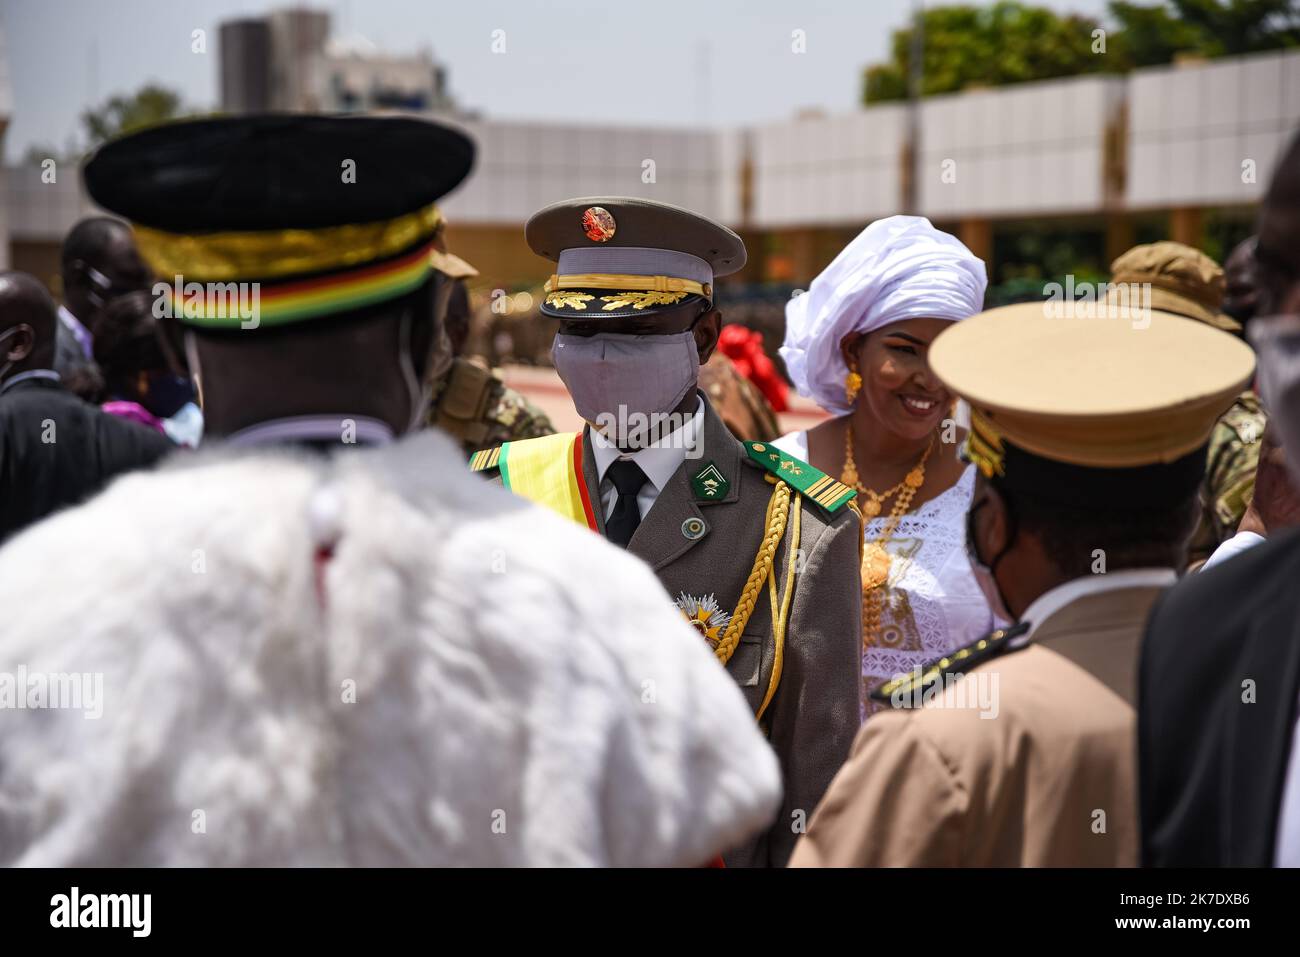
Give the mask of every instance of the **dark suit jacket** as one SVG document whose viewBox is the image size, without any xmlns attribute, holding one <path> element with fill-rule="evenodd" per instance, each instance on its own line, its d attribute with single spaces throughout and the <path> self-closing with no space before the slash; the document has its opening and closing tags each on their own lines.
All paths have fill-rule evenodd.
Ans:
<svg viewBox="0 0 1300 957">
<path fill-rule="evenodd" d="M 1143 863 L 1148 866 L 1270 866 L 1273 862 L 1281 798 L 1300 688 L 1300 531 L 1282 534 L 1220 565 L 1184 579 L 1159 601 L 1148 624 L 1141 659 L 1139 685 L 1139 773 Z"/>
<path fill-rule="evenodd" d="M 62 507 L 72 505 L 90 497 L 117 474 L 151 465 L 175 447 L 165 436 L 143 426 L 108 414 L 67 392 L 50 380 L 37 379 L 20 381 L 0 395 L 0 543 L 19 530 Z"/>
</svg>

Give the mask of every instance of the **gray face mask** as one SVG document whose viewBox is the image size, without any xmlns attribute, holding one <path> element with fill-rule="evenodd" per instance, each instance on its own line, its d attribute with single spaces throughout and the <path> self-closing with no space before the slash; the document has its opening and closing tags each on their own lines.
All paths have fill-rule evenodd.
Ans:
<svg viewBox="0 0 1300 957">
<path fill-rule="evenodd" d="M 1266 410 L 1278 434 L 1293 480 L 1300 482 L 1300 316 L 1280 316 L 1275 318 L 1257 318 L 1251 321 L 1249 337 L 1256 350 L 1258 388 Z"/>
<path fill-rule="evenodd" d="M 675 409 L 696 385 L 699 373 L 699 356 L 693 333 L 689 331 L 668 335 L 632 335 L 605 333 L 590 336 L 556 335 L 552 351 L 552 358 L 557 372 L 570 393 L 576 410 L 585 420 L 599 427 L 611 420 L 619 422 L 635 421 L 634 416 L 663 416 Z M 636 445 L 637 436 L 615 436 L 602 427 L 607 437 L 626 448 L 630 437 Z"/>
</svg>

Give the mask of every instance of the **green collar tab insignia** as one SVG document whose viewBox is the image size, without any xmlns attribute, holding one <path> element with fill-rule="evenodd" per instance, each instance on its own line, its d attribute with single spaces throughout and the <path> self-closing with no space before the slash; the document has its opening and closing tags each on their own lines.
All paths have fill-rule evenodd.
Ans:
<svg viewBox="0 0 1300 957">
<path fill-rule="evenodd" d="M 855 490 L 834 479 L 805 462 L 768 443 L 756 442 L 745 442 L 744 446 L 750 458 L 781 480 L 828 512 L 834 513 L 856 498 Z"/>
<path fill-rule="evenodd" d="M 692 488 L 697 498 L 704 501 L 717 501 L 725 497 L 730 484 L 717 467 L 714 462 L 710 461 L 691 479 Z"/>
</svg>

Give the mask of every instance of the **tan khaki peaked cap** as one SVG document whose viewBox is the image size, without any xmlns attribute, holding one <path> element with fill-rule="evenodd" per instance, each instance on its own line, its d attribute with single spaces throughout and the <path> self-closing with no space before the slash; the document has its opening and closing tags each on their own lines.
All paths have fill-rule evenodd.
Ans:
<svg viewBox="0 0 1300 957">
<path fill-rule="evenodd" d="M 1239 332 L 1242 327 L 1238 322 L 1222 312 L 1221 307 L 1225 291 L 1225 276 L 1219 264 L 1202 252 L 1184 244 L 1171 241 L 1161 241 L 1156 243 L 1134 246 L 1111 263 L 1111 284 L 1151 284 L 1151 307 L 1195 319 L 1229 332 Z M 1107 300 L 1134 303 L 1132 290 L 1109 289 Z"/>
<path fill-rule="evenodd" d="M 1217 418 L 1252 379 L 1255 357 L 1249 346 L 1226 332 L 1161 311 L 1110 309 L 1099 318 L 1052 318 L 1046 303 L 1017 304 L 986 311 L 942 331 L 929 348 L 930 367 L 951 391 L 971 403 L 973 417 L 991 425 L 993 445 L 1008 442 L 1034 455 L 1074 465 L 1120 469 L 1171 462 L 1198 449 L 1208 440 Z"/>
</svg>

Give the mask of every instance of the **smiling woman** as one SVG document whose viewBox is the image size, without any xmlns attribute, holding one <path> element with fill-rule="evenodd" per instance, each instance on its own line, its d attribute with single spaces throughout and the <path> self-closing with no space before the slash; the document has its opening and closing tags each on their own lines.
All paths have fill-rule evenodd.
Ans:
<svg viewBox="0 0 1300 957">
<path fill-rule="evenodd" d="M 862 563 L 863 651 L 861 676 L 865 717 L 868 692 L 879 683 L 933 660 L 984 635 L 995 624 L 963 549 L 966 512 L 973 493 L 973 471 L 957 458 L 959 434 L 953 415 L 954 398 L 929 370 L 927 355 L 931 342 L 950 325 L 981 310 L 986 281 L 985 265 L 952 236 L 937 230 L 925 218 L 897 216 L 875 222 L 860 234 L 813 282 L 808 292 L 788 304 L 786 341 L 781 351 L 797 388 L 836 416 L 810 430 L 786 435 L 775 444 L 856 489 L 864 523 Z"/>
</svg>

